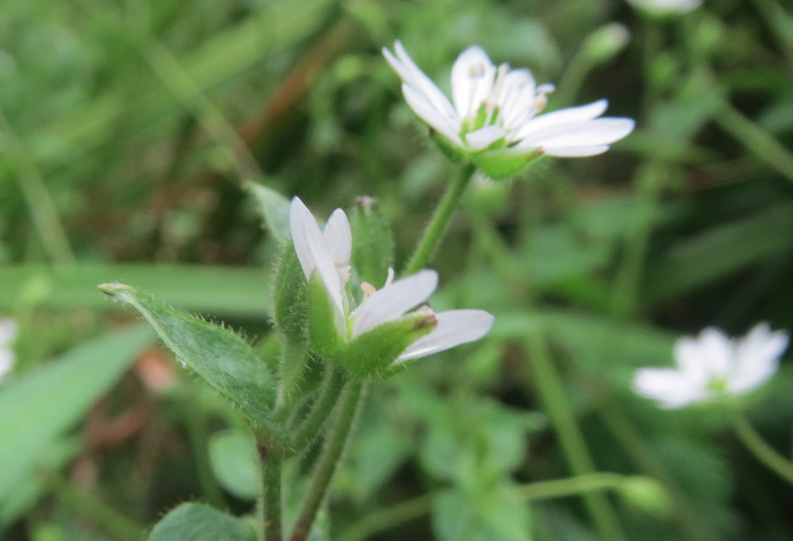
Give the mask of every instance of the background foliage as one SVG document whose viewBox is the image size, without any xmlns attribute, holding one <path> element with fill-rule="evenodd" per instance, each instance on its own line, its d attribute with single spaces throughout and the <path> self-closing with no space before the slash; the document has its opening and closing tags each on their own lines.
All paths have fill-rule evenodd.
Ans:
<svg viewBox="0 0 793 541">
<path fill-rule="evenodd" d="M 553 401 L 563 400 L 573 406 L 597 470 L 651 475 L 663 483 L 673 500 L 667 512 L 653 512 L 641 497 L 608 497 L 627 539 L 782 540 L 793 536 L 793 492 L 743 451 L 717 410 L 661 412 L 628 391 L 633 368 L 670 363 L 673 338 L 713 324 L 737 335 L 759 320 L 793 330 L 793 12 L 772 0 L 714 0 L 681 19 L 647 22 L 621 0 L 510 1 L 284 0 L 78 0 L 74 2 L 4 0 L 0 13 L 0 310 L 21 322 L 15 380 L 0 392 L 0 538 L 35 541 L 133 539 L 179 502 L 199 499 L 243 516 L 254 507 L 250 442 L 238 414 L 181 370 L 131 317 L 103 299 L 95 284 L 115 280 L 135 285 L 170 303 L 242 329 L 265 355 L 278 347 L 268 332 L 268 285 L 278 243 L 263 228 L 242 182 L 255 179 L 285 195 L 298 195 L 321 217 L 363 195 L 376 196 L 394 226 L 398 260 L 403 264 L 444 185 L 457 172 L 425 138 L 378 49 L 399 38 L 429 75 L 445 85 L 454 57 L 471 42 L 483 45 L 494 60 L 531 68 L 538 81 L 558 83 L 549 108 L 609 98 L 609 114 L 637 118 L 638 131 L 602 157 L 541 162 L 523 178 L 497 184 L 477 178 L 433 263 L 442 278 L 436 306 L 487 308 L 498 320 L 488 340 L 422 361 L 397 378 L 374 386 L 321 527 L 329 539 L 394 539 L 575 541 L 598 538 L 580 497 L 533 503 L 503 500 L 502 493 L 518 483 L 566 477 L 573 472 L 554 430 Z M 786 364 L 749 411 L 762 435 L 789 456 L 793 409 L 793 371 Z M 587 36 L 612 20 L 626 25 L 632 36 L 625 49 L 607 60 L 588 57 Z M 552 361 L 566 392 L 550 399 L 541 392 L 543 357 Z M 297 503 L 311 455 L 294 465 L 293 501 Z M 537 336 L 548 339 L 548 351 L 537 347 Z"/>
</svg>

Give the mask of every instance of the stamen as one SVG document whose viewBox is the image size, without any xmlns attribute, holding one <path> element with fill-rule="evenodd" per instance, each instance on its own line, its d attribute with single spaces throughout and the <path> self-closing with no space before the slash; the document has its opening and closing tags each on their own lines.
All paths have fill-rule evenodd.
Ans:
<svg viewBox="0 0 793 541">
<path fill-rule="evenodd" d="M 361 291 L 362 290 L 365 295 L 370 296 L 374 294 L 377 290 L 373 285 L 365 281 L 360 284 Z"/>
<path fill-rule="evenodd" d="M 340 269 L 344 266 L 342 262 L 339 258 L 335 256 L 331 256 L 331 259 L 333 263 L 336 267 Z"/>
<path fill-rule="evenodd" d="M 384 288 L 390 286 L 393 281 L 395 274 L 393 267 L 389 267 L 388 270 L 388 274 L 387 279 L 385 283 Z"/>
</svg>

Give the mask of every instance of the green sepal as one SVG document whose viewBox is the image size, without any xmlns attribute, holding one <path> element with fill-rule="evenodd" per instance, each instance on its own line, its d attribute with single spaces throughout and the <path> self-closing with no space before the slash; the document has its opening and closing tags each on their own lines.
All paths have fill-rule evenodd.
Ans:
<svg viewBox="0 0 793 541">
<path fill-rule="evenodd" d="M 436 144 L 443 154 L 447 156 L 452 161 L 456 163 L 462 163 L 467 161 L 467 153 L 457 145 L 439 133 L 434 129 L 430 127 L 429 134 L 431 139 Z"/>
<path fill-rule="evenodd" d="M 308 301 L 306 287 L 306 280 L 292 241 L 290 240 L 284 247 L 279 262 L 273 287 L 273 315 L 277 328 L 292 342 L 296 344 L 305 344 L 308 337 L 306 323 L 308 316 Z"/>
<path fill-rule="evenodd" d="M 489 151 L 471 155 L 472 162 L 485 174 L 494 180 L 506 178 L 521 173 L 537 158 L 542 154 L 537 150 L 520 153 L 510 149 L 502 149 L 504 150 Z"/>
<path fill-rule="evenodd" d="M 352 263 L 360 280 L 371 284 L 378 288 L 383 287 L 387 278 L 389 267 L 393 266 L 394 248 L 394 239 L 390 228 L 385 218 L 379 210 L 377 201 L 370 197 L 363 196 L 358 198 L 351 217 L 351 226 L 353 238 Z"/>
<path fill-rule="evenodd" d="M 254 195 L 256 203 L 256 207 L 264 221 L 264 224 L 278 244 L 284 246 L 290 241 L 291 237 L 289 223 L 290 201 L 279 193 L 267 187 L 248 180 L 242 187 Z"/>
<path fill-rule="evenodd" d="M 308 285 L 309 308 L 308 313 L 308 327 L 311 346 L 319 355 L 324 357 L 332 355 L 337 351 L 343 342 L 335 323 L 337 315 L 328 292 L 319 275 L 315 273 Z"/>
<path fill-rule="evenodd" d="M 365 379 L 383 379 L 391 374 L 393 364 L 404 350 L 413 343 L 437 327 L 437 319 L 433 313 L 425 314 L 412 314 L 407 317 L 380 325 L 353 340 L 331 358 L 342 365 L 353 377 Z"/>
<path fill-rule="evenodd" d="M 148 294 L 142 293 L 130 286 L 116 283 L 100 284 L 99 289 L 114 300 L 130 305 L 141 313 L 177 358 L 195 371 L 202 379 L 236 406 L 249 421 L 260 442 L 272 452 L 285 455 L 291 451 L 284 427 L 273 419 L 272 412 L 276 397 L 277 383 L 267 364 L 259 358 L 249 344 L 234 332 L 181 312 L 154 301 Z"/>
</svg>

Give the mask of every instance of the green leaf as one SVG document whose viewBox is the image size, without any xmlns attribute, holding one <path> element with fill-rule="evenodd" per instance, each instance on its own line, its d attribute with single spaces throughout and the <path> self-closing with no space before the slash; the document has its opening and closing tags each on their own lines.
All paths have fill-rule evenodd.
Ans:
<svg viewBox="0 0 793 541">
<path fill-rule="evenodd" d="M 257 534 L 251 524 L 241 519 L 233 517 L 204 504 L 194 503 L 186 503 L 180 505 L 166 515 L 153 529 L 147 541 L 257 541 Z"/>
<path fill-rule="evenodd" d="M 240 430 L 229 430 L 213 434 L 209 442 L 210 464 L 217 479 L 224 489 L 241 499 L 254 500 L 261 495 L 261 469 L 255 446 L 255 440 L 251 434 Z"/>
<path fill-rule="evenodd" d="M 107 335 L 78 347 L 46 366 L 4 386 L 0 395 L 0 441 L 5 442 L 0 448 L 0 500 L 4 501 L 11 496 L 10 492 L 31 473 L 36 464 L 47 460 L 47 454 L 55 439 L 73 426 L 96 400 L 112 387 L 134 358 L 154 337 L 147 327 L 136 327 Z"/>
<path fill-rule="evenodd" d="M 281 426 L 271 420 L 271 411 L 276 395 L 276 381 L 265 363 L 260 360 L 248 343 L 235 333 L 156 302 L 149 295 L 141 293 L 133 287 L 112 283 L 99 286 L 102 291 L 115 300 L 128 304 L 139 311 L 152 326 L 166 345 L 172 350 L 179 360 L 188 365 L 211 386 L 233 403 L 253 424 L 258 436 L 264 439 L 274 452 L 287 452 L 288 444 Z"/>
<path fill-rule="evenodd" d="M 294 244 L 289 240 L 283 251 L 279 262 L 274 285 L 273 298 L 273 315 L 278 329 L 292 342 L 296 344 L 306 343 L 308 338 L 306 324 L 308 317 L 307 283 L 297 255 L 294 248 Z"/>
<path fill-rule="evenodd" d="M 55 308 L 89 307 L 108 310 L 114 306 L 95 290 L 96 284 L 114 280 L 136 284 L 165 302 L 185 310 L 192 310 L 215 314 L 265 318 L 267 314 L 268 275 L 258 268 L 204 267 L 193 266 L 80 264 L 72 266 L 26 265 L 0 267 L 0 309 L 14 309 L 20 302 Z"/>
<path fill-rule="evenodd" d="M 256 200 L 257 204 L 257 209 L 263 218 L 267 228 L 275 239 L 280 245 L 285 246 L 291 238 L 289 223 L 289 219 L 290 201 L 279 193 L 263 185 L 253 182 L 246 182 L 244 188 L 250 191 Z"/>
</svg>

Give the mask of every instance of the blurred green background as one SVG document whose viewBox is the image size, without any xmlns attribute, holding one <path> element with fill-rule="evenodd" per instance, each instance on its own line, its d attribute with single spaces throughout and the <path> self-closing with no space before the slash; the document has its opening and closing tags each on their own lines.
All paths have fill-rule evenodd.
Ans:
<svg viewBox="0 0 793 541">
<path fill-rule="evenodd" d="M 432 265 L 442 276 L 436 307 L 483 307 L 497 316 L 496 327 L 486 340 L 422 361 L 400 377 L 375 385 L 325 514 L 318 539 L 436 539 L 446 541 L 600 540 L 582 498 L 504 504 L 494 495 L 507 486 L 582 473 L 563 451 L 538 391 L 537 354 L 549 355 L 582 431 L 595 470 L 653 476 L 667 488 L 673 503 L 662 513 L 638 496 L 600 498 L 619 519 L 624 540 L 793 540 L 793 491 L 744 452 L 717 409 L 663 412 L 628 390 L 635 367 L 670 364 L 673 339 L 713 324 L 736 336 L 760 320 L 791 331 L 793 320 L 793 7 L 770 0 L 713 0 L 681 17 L 649 21 L 622 0 L 349 0 L 112 0 L 4 0 L 0 6 L 0 313 L 17 319 L 21 328 L 13 378 L 0 389 L 0 539 L 42 541 L 135 539 L 178 502 L 201 499 L 240 515 L 253 511 L 256 486 L 240 417 L 180 368 L 133 316 L 105 300 L 95 285 L 115 279 L 147 289 L 156 298 L 241 329 L 266 354 L 275 346 L 268 324 L 269 282 L 277 251 L 242 183 L 254 179 L 287 196 L 299 195 L 320 218 L 364 195 L 375 196 L 394 227 L 399 264 L 404 262 L 455 169 L 428 140 L 379 49 L 399 38 L 426 73 L 446 89 L 455 55 L 474 42 L 483 46 L 494 61 L 532 69 L 538 81 L 558 84 L 548 110 L 608 98 L 610 115 L 636 118 L 638 130 L 602 157 L 543 161 L 520 178 L 496 184 L 476 178 Z M 748 410 L 757 428 L 780 452 L 790 457 L 793 420 L 793 369 L 787 363 Z M 602 55 L 591 35 L 614 21 L 631 33 L 625 48 Z M 295 501 L 313 454 L 293 466 Z M 548 339 L 549 351 L 536 347 L 536 336 Z"/>
</svg>

